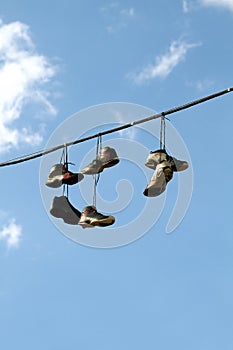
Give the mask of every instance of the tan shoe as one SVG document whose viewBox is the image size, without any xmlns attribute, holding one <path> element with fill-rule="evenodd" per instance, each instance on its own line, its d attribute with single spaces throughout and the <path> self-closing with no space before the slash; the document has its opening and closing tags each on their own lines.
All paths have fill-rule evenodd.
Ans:
<svg viewBox="0 0 233 350">
<path fill-rule="evenodd" d="M 150 197 L 155 197 L 161 194 L 165 191 L 167 183 L 172 179 L 173 175 L 173 171 L 170 162 L 164 161 L 163 162 L 157 165 L 154 173 L 149 183 L 143 193 L 145 196 Z"/>
<path fill-rule="evenodd" d="M 101 153 L 88 165 L 84 168 L 82 169 L 81 173 L 89 175 L 92 175 L 97 174 L 101 172 L 106 168 L 111 167 L 119 163 L 119 159 L 116 152 L 113 148 L 107 146 L 103 148 L 102 147 Z"/>
</svg>

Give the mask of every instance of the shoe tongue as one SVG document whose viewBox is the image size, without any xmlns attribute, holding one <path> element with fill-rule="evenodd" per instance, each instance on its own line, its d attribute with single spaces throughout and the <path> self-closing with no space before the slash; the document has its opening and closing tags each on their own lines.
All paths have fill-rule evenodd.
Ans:
<svg viewBox="0 0 233 350">
<path fill-rule="evenodd" d="M 106 154 L 101 154 L 99 155 L 99 159 L 100 163 L 106 162 L 110 160 L 110 154 L 108 153 L 104 153 Z"/>
<path fill-rule="evenodd" d="M 88 212 L 92 211 L 96 211 L 96 207 L 94 206 L 87 206 L 83 209 L 84 213 L 86 211 L 90 211 Z"/>
<path fill-rule="evenodd" d="M 110 157 L 109 147 L 106 147 L 102 149 L 99 155 L 99 159 L 103 159 L 104 158 L 109 159 Z"/>
<path fill-rule="evenodd" d="M 62 165 L 62 171 L 67 172 L 68 170 L 68 166 L 66 165 Z"/>
</svg>

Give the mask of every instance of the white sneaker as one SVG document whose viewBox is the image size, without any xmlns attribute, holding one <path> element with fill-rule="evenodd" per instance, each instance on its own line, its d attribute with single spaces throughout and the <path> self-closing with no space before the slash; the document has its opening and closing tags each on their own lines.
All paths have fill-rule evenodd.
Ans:
<svg viewBox="0 0 233 350">
<path fill-rule="evenodd" d="M 159 195 L 165 191 L 167 183 L 172 179 L 173 175 L 173 171 L 170 162 L 164 161 L 162 163 L 157 165 L 154 173 L 149 183 L 143 193 L 145 196 L 150 197 L 155 197 Z"/>
</svg>

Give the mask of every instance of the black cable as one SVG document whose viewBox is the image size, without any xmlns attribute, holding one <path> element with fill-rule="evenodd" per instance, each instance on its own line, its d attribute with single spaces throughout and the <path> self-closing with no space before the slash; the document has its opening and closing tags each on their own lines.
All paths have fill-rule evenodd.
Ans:
<svg viewBox="0 0 233 350">
<path fill-rule="evenodd" d="M 189 108 L 193 106 L 207 101 L 223 95 L 233 91 L 233 88 L 228 88 L 228 89 L 206 96 L 202 98 L 174 108 L 168 110 L 136 121 L 117 127 L 111 129 L 80 139 L 70 142 L 66 143 L 66 147 L 80 143 L 112 133 L 120 131 L 127 128 L 159 118 L 162 116 L 164 116 L 175 113 L 182 110 Z M 27 155 L 19 157 L 0 163 L 0 167 L 2 167 L 17 164 L 40 157 L 58 150 L 64 148 L 64 144 L 52 148 L 43 150 Z"/>
</svg>

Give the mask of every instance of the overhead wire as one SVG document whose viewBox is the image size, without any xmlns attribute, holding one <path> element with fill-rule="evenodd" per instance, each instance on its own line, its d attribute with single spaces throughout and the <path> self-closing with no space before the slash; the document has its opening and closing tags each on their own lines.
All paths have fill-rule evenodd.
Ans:
<svg viewBox="0 0 233 350">
<path fill-rule="evenodd" d="M 226 89 L 204 97 L 187 103 L 170 109 L 160 113 L 152 115 L 148 117 L 141 119 L 113 128 L 94 134 L 89 136 L 66 143 L 65 147 L 67 147 L 90 140 L 95 138 L 99 138 L 105 135 L 123 130 L 143 123 L 166 116 L 202 103 L 207 101 L 218 97 L 233 91 L 233 87 Z M 24 156 L 20 156 L 1 163 L 0 162 L 0 167 L 3 167 L 21 163 L 27 161 L 41 157 L 48 154 L 64 148 L 64 143 L 63 144 L 47 149 L 38 151 Z"/>
</svg>

